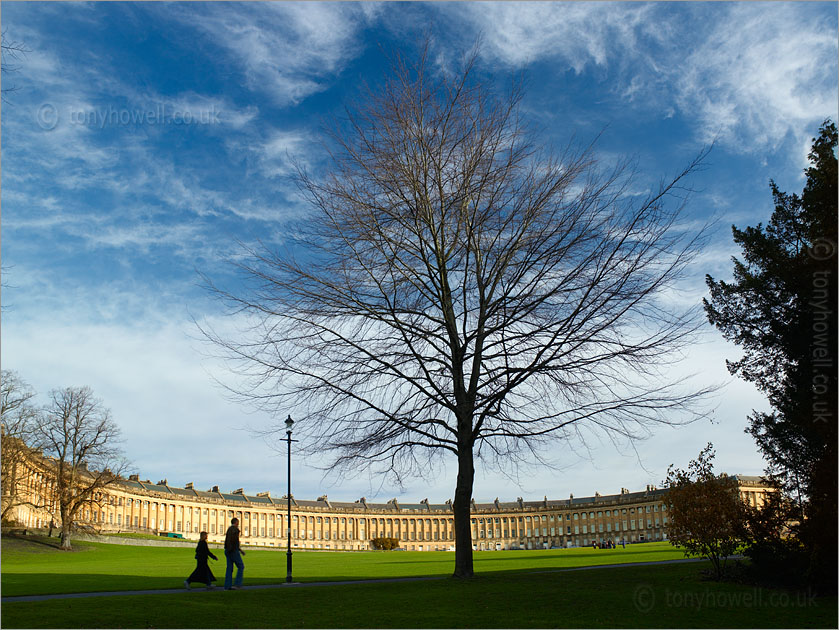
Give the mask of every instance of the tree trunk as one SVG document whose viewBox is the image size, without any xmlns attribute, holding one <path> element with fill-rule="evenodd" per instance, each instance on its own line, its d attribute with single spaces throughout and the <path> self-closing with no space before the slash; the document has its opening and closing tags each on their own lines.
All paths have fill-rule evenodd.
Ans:
<svg viewBox="0 0 839 630">
<path fill-rule="evenodd" d="M 72 549 L 71 544 L 71 537 L 70 533 L 71 519 L 69 515 L 69 511 L 62 507 L 61 510 L 61 540 L 60 549 L 68 551 Z"/>
<path fill-rule="evenodd" d="M 461 447 L 458 457 L 458 474 L 453 505 L 455 538 L 455 566 L 454 577 L 463 578 L 469 578 L 474 576 L 471 530 L 471 505 L 474 475 L 474 465 L 472 449 L 471 446 L 465 448 Z"/>
</svg>

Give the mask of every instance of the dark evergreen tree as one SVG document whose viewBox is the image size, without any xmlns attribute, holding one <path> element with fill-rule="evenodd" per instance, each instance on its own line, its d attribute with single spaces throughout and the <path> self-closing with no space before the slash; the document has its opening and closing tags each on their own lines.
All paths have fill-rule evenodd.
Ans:
<svg viewBox="0 0 839 630">
<path fill-rule="evenodd" d="M 725 338 L 744 348 L 742 359 L 726 362 L 729 372 L 755 384 L 767 396 L 773 410 L 769 413 L 754 411 L 749 417 L 749 431 L 769 462 L 769 469 L 799 501 L 802 523 L 799 535 L 811 554 L 810 577 L 815 583 L 836 585 L 837 450 L 837 288 L 836 265 L 837 233 L 837 127 L 829 120 L 824 123 L 808 157 L 812 165 L 805 170 L 807 182 L 801 196 L 780 191 L 774 181 L 770 182 L 775 209 L 767 226 L 732 228 L 734 240 L 743 249 L 743 261 L 733 257 L 734 278 L 731 284 L 706 277 L 711 297 L 703 301 L 709 321 L 720 330 Z"/>
</svg>

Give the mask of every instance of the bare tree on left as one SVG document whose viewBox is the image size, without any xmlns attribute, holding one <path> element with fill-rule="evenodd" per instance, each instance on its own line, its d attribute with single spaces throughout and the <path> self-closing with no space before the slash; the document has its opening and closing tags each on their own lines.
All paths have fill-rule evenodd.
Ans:
<svg viewBox="0 0 839 630">
<path fill-rule="evenodd" d="M 44 408 L 33 432 L 36 444 L 44 450 L 44 454 L 54 458 L 56 499 L 61 523 L 61 549 L 71 550 L 71 535 L 74 523 L 81 509 L 97 501 L 102 490 L 118 480 L 127 467 L 120 445 L 120 430 L 112 418 L 110 412 L 88 387 L 68 387 L 50 392 L 50 401 Z"/>
<path fill-rule="evenodd" d="M 13 370 L 3 370 L 0 376 L 0 444 L 2 444 L 2 456 L 0 470 L 0 477 L 2 488 L 2 523 L 14 520 L 12 516 L 16 507 L 26 504 L 35 506 L 33 500 L 23 491 L 34 471 L 25 460 L 30 457 L 31 449 L 29 445 L 37 413 L 33 400 L 35 393 L 29 385 Z"/>
</svg>

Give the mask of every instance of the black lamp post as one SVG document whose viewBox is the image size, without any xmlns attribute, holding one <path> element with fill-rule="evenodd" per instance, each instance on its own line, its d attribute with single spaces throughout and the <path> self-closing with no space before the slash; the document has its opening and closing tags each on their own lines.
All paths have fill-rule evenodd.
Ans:
<svg viewBox="0 0 839 630">
<path fill-rule="evenodd" d="M 292 441 L 297 441 L 291 439 L 292 429 L 294 422 L 289 414 L 285 422 L 287 431 L 288 457 L 287 456 L 288 470 L 287 479 L 288 479 L 287 502 L 287 574 L 286 583 L 292 583 L 292 559 L 291 536 L 291 502 L 292 498 L 291 491 L 291 445 Z"/>
</svg>

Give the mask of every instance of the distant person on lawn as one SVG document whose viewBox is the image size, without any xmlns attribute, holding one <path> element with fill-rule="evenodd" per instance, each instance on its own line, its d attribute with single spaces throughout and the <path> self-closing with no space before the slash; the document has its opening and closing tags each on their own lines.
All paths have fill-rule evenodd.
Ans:
<svg viewBox="0 0 839 630">
<path fill-rule="evenodd" d="M 195 557 L 197 564 L 196 568 L 188 578 L 184 582 L 185 587 L 189 590 L 191 582 L 198 582 L 206 584 L 208 589 L 214 588 L 213 582 L 217 581 L 208 565 L 208 559 L 219 560 L 209 549 L 207 541 L 208 535 L 207 531 L 202 531 L 196 548 Z"/>
<path fill-rule="evenodd" d="M 244 564 L 242 557 L 246 554 L 240 547 L 238 520 L 236 517 L 231 520 L 231 525 L 227 530 L 224 544 L 226 560 L 227 562 L 224 586 L 225 590 L 241 589 L 243 580 Z M 235 583 L 233 581 L 233 569 L 234 563 L 237 568 Z"/>
</svg>

